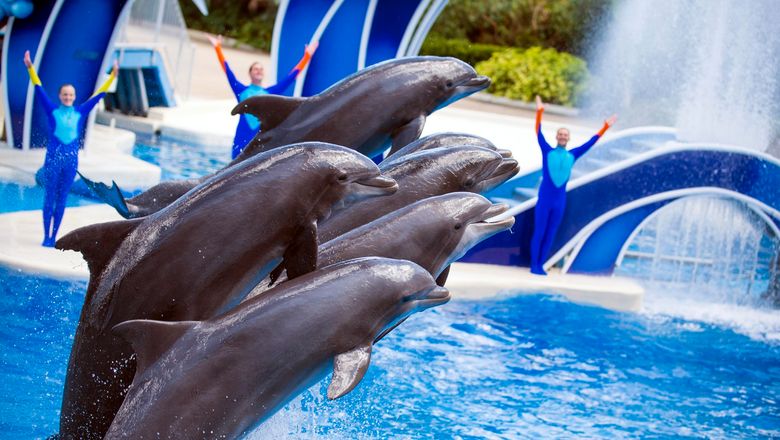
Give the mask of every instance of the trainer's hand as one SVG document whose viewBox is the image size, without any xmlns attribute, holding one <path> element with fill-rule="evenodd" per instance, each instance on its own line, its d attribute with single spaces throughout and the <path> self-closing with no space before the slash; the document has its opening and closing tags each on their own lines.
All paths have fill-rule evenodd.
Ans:
<svg viewBox="0 0 780 440">
<path fill-rule="evenodd" d="M 617 116 L 618 115 L 614 114 L 604 121 L 607 126 L 610 127 L 614 125 L 617 120 Z"/>
<path fill-rule="evenodd" d="M 27 68 L 33 67 L 32 66 L 32 62 L 30 56 L 30 52 L 31 51 L 27 50 L 24 55 L 24 63 Z"/>
<path fill-rule="evenodd" d="M 544 109 L 544 105 L 539 95 L 536 95 L 535 101 L 537 110 L 541 110 Z"/>
<path fill-rule="evenodd" d="M 221 47 L 223 41 L 223 37 L 220 35 L 216 36 L 218 37 L 214 37 L 212 36 L 207 34 L 207 37 L 212 45 L 215 47 Z"/>
</svg>

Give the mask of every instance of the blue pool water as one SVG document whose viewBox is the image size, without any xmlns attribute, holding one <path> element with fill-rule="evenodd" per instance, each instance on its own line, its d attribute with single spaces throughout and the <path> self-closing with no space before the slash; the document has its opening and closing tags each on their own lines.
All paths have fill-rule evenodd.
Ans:
<svg viewBox="0 0 780 440">
<path fill-rule="evenodd" d="M 250 438 L 581 438 L 739 438 L 780 437 L 780 315 L 771 308 L 686 297 L 686 293 L 650 288 L 643 313 L 622 313 L 573 304 L 558 298 L 539 295 L 516 296 L 484 301 L 455 301 L 413 316 L 374 347 L 371 367 L 359 388 L 333 403 L 324 398 L 327 380 L 311 388 L 251 434 Z M 64 374 L 87 283 L 55 281 L 0 267 L 0 438 L 44 438 L 56 431 Z M 162 165 L 166 176 L 187 176 L 198 169 L 211 171 L 227 161 L 227 153 L 184 149 L 171 143 L 138 145 L 134 154 Z"/>
</svg>

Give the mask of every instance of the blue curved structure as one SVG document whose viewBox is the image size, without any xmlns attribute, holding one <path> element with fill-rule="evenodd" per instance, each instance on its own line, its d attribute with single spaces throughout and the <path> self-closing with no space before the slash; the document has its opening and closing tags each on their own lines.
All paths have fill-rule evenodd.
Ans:
<svg viewBox="0 0 780 440">
<path fill-rule="evenodd" d="M 102 72 L 109 67 L 116 26 L 130 4 L 127 0 L 104 1 L 82 0 L 49 0 L 36 3 L 33 13 L 25 19 L 10 19 L 4 44 L 2 81 L 7 103 L 6 125 L 9 143 L 17 148 L 45 147 L 47 127 L 46 117 L 42 110 L 33 105 L 32 87 L 22 60 L 25 49 L 30 51 L 44 87 L 53 95 L 62 83 L 72 83 L 77 91 L 77 102 L 81 102 L 91 96 L 101 78 Z"/>
<path fill-rule="evenodd" d="M 776 234 L 780 223 L 780 161 L 768 155 L 744 148 L 706 145 L 677 144 L 651 150 L 585 175 L 571 182 L 568 189 L 567 206 L 562 223 L 554 240 L 551 257 L 544 265 L 548 268 L 567 257 L 563 271 L 599 274 L 610 274 L 633 232 L 654 212 L 670 202 L 691 196 L 704 194 L 737 199 L 762 214 Z M 526 267 L 530 265 L 529 253 L 536 199 L 531 199 L 517 206 L 508 213 L 516 218 L 512 231 L 498 234 L 478 244 L 461 261 Z"/>
<path fill-rule="evenodd" d="M 285 0 L 280 3 L 273 35 L 272 58 L 276 73 L 276 82 L 280 81 L 297 63 L 304 45 L 316 40 L 320 45 L 310 64 L 299 77 L 295 85 L 283 93 L 289 96 L 309 96 L 319 93 L 343 78 L 363 68 L 392 58 L 416 55 L 428 31 L 446 4 L 446 0 Z"/>
</svg>

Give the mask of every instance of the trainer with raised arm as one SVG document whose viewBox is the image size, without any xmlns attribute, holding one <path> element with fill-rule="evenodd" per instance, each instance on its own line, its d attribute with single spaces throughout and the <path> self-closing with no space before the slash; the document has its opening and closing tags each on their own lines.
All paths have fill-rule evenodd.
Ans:
<svg viewBox="0 0 780 440">
<path fill-rule="evenodd" d="M 316 50 L 319 43 L 315 42 L 306 46 L 303 57 L 284 79 L 274 85 L 267 87 L 261 86 L 264 75 L 264 67 L 258 62 L 252 63 L 249 68 L 250 85 L 246 85 L 238 81 L 225 58 L 222 49 L 222 35 L 215 37 L 208 37 L 214 47 L 221 66 L 227 77 L 230 86 L 238 101 L 240 102 L 254 96 L 266 94 L 279 94 L 289 87 L 303 69 L 304 70 Z M 246 113 L 240 116 L 233 141 L 231 152 L 231 159 L 235 159 L 252 139 L 260 129 L 260 121 L 252 115 Z"/>
<path fill-rule="evenodd" d="M 76 91 L 72 84 L 64 84 L 60 86 L 58 95 L 61 105 L 55 105 L 48 96 L 45 91 L 30 58 L 30 51 L 25 51 L 24 61 L 35 90 L 35 95 L 42 106 L 48 118 L 49 136 L 43 169 L 45 195 L 43 209 L 44 239 L 42 245 L 46 247 L 54 247 L 57 234 L 64 214 L 68 193 L 75 177 L 78 165 L 78 152 L 84 142 L 84 132 L 89 113 L 104 96 L 117 74 L 119 64 L 115 61 L 110 76 L 94 95 L 80 105 L 74 106 Z"/>
<path fill-rule="evenodd" d="M 586 153 L 617 120 L 617 115 L 609 117 L 597 134 L 582 145 L 570 150 L 565 149 L 570 137 L 569 129 L 563 127 L 558 129 L 556 135 L 556 148 L 551 147 L 544 138 L 541 129 L 541 122 L 544 106 L 540 97 L 536 95 L 536 118 L 535 129 L 539 146 L 542 153 L 542 180 L 538 193 L 538 197 L 534 215 L 534 228 L 531 244 L 531 272 L 535 274 L 546 275 L 543 265 L 547 258 L 554 238 L 563 216 L 566 204 L 566 186 L 570 178 L 572 168 L 576 160 Z"/>
</svg>

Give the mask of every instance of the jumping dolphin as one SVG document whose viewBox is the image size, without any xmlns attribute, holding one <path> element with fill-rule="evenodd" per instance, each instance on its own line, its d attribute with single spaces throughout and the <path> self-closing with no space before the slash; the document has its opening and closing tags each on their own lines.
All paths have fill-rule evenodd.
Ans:
<svg viewBox="0 0 780 440">
<path fill-rule="evenodd" d="M 499 153 L 480 147 L 452 147 L 427 150 L 401 157 L 382 170 L 383 174 L 398 181 L 399 189 L 395 194 L 375 200 L 368 199 L 345 206 L 339 205 L 339 210 L 333 212 L 332 216 L 319 225 L 319 240 L 323 243 L 389 213 L 423 199 L 452 192 L 462 191 L 481 193 L 490 190 L 518 173 L 518 164 L 514 159 L 502 157 Z"/>
<path fill-rule="evenodd" d="M 464 192 L 457 192 L 424 199 L 393 212 L 320 245 L 318 251 L 318 265 L 322 267 L 342 261 L 359 257 L 374 256 L 396 258 L 415 262 L 437 277 L 453 262 L 460 258 L 472 247 L 486 238 L 511 227 L 514 223 L 513 216 L 493 223 L 488 220 L 505 212 L 509 206 L 501 204 L 493 204 L 481 195 Z M 283 266 L 281 265 L 260 285 L 266 285 L 274 281 Z M 262 289 L 255 288 L 251 294 L 255 294 Z M 280 277 L 281 282 L 287 277 Z"/>
<path fill-rule="evenodd" d="M 322 379 L 332 368 L 333 374 L 327 393 L 329 399 L 339 398 L 357 387 L 368 368 L 373 345 L 410 314 L 448 302 L 450 293 L 437 285 L 426 270 L 408 261 L 371 257 L 347 261 L 312 272 L 265 292 L 224 315 L 205 321 L 176 323 L 142 320 L 123 322 L 114 330 L 128 340 L 137 354 L 138 370 L 126 398 L 105 439 L 198 438 L 234 439 L 246 434 L 297 395 Z"/>
<path fill-rule="evenodd" d="M 167 321 L 208 319 L 236 304 L 282 260 L 298 275 L 316 269 L 317 223 L 329 213 L 333 204 L 351 193 L 392 193 L 398 188 L 394 180 L 380 176 L 378 168 L 368 158 L 348 148 L 322 143 L 301 143 L 261 154 L 202 183 L 168 207 L 146 218 L 92 225 L 74 231 L 57 241 L 57 248 L 80 251 L 89 265 L 90 279 L 69 362 L 63 399 L 60 432 L 64 438 L 102 438 L 122 400 L 135 368 L 130 346 L 109 331 L 115 324 L 131 319 L 154 319 Z"/>
<path fill-rule="evenodd" d="M 491 80 L 477 74 L 471 66 L 455 58 L 443 57 L 409 57 L 385 61 L 362 70 L 340 81 L 318 95 L 306 98 L 297 98 L 274 95 L 265 95 L 253 97 L 239 103 L 232 113 L 251 113 L 260 119 L 263 129 L 228 166 L 241 162 L 258 153 L 289 144 L 307 141 L 322 141 L 350 147 L 372 157 L 384 151 L 391 143 L 395 150 L 418 138 L 423 128 L 426 117 L 435 110 L 489 86 Z M 98 182 L 84 180 L 97 196 L 113 207 L 125 218 L 137 218 L 152 214 L 172 202 L 206 178 L 163 182 L 132 198 L 124 199 L 119 191 Z"/>
<path fill-rule="evenodd" d="M 474 135 L 461 133 L 444 132 L 431 135 L 418 139 L 408 144 L 394 153 L 387 156 L 380 164 L 380 169 L 387 166 L 391 163 L 403 156 L 417 152 L 435 148 L 461 146 L 474 146 L 486 148 L 499 152 L 504 158 L 510 158 L 512 155 L 511 151 L 497 148 L 492 142 L 482 137 Z"/>
<path fill-rule="evenodd" d="M 376 156 L 392 145 L 394 151 L 406 145 L 420 136 L 427 116 L 438 109 L 489 86 L 490 81 L 487 77 L 479 76 L 471 66 L 455 58 L 423 56 L 389 60 L 359 71 L 344 79 L 317 95 L 305 98 L 295 98 L 271 95 L 256 96 L 240 102 L 232 114 L 249 113 L 261 120 L 262 130 L 246 147 L 234 163 L 239 162 L 259 152 L 285 145 L 293 141 L 314 140 L 337 143 L 353 148 L 370 157 Z"/>
</svg>

